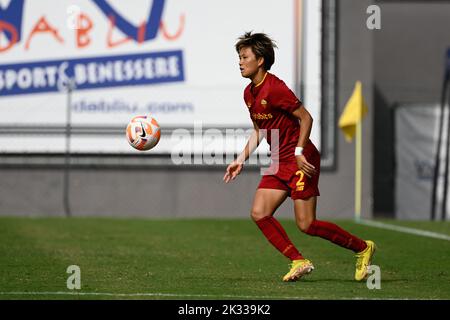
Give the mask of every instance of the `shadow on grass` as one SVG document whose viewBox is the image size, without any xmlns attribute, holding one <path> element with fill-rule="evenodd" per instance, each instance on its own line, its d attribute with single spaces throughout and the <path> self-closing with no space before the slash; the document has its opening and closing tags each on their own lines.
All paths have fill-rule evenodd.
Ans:
<svg viewBox="0 0 450 320">
<path fill-rule="evenodd" d="M 299 281 L 301 282 L 337 282 L 356 283 L 366 283 L 367 280 L 357 281 L 353 279 L 332 278 L 322 278 L 318 279 L 308 278 L 304 278 Z M 412 280 L 410 279 L 381 279 L 381 283 L 385 283 L 406 282 Z"/>
</svg>

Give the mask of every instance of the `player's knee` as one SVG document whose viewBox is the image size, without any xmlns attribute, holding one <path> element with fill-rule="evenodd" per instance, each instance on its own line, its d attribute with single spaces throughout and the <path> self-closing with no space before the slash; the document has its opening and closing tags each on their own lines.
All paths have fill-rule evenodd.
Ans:
<svg viewBox="0 0 450 320">
<path fill-rule="evenodd" d="M 270 215 L 270 214 L 265 213 L 264 211 L 257 208 L 252 208 L 251 212 L 251 216 L 252 220 L 256 222 L 257 221 L 262 219 Z"/>
<path fill-rule="evenodd" d="M 311 221 L 304 219 L 300 220 L 299 218 L 297 221 L 296 219 L 296 224 L 300 231 L 302 231 L 304 233 L 308 233 L 308 230 L 311 224 Z"/>
</svg>

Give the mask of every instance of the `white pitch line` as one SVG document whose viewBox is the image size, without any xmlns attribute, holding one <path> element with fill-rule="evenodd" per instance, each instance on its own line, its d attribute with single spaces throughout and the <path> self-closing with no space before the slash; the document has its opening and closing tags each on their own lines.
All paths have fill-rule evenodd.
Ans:
<svg viewBox="0 0 450 320">
<path fill-rule="evenodd" d="M 0 295 L 60 295 L 83 296 L 108 296 L 131 297 L 157 297 L 155 296 L 164 297 L 180 297 L 203 298 L 218 298 L 247 299 L 261 300 L 266 299 L 279 300 L 283 299 L 288 300 L 299 300 L 324 299 L 317 297 L 306 297 L 284 296 L 256 296 L 234 295 L 225 295 L 203 294 L 184 294 L 162 293 L 119 293 L 85 292 L 69 292 L 59 291 L 57 292 L 0 292 Z M 335 300 L 407 300 L 411 299 L 416 300 L 422 298 L 379 298 L 357 297 L 352 297 L 348 298 L 342 297 Z"/>
<path fill-rule="evenodd" d="M 444 234 L 412 228 L 395 225 L 379 222 L 367 220 L 360 220 L 355 223 L 360 224 L 379 228 L 396 231 L 421 236 L 438 239 L 450 241 L 450 236 Z"/>
<path fill-rule="evenodd" d="M 180 297 L 203 298 L 214 298 L 212 297 L 221 298 L 248 299 L 304 299 L 304 297 L 282 296 L 257 296 L 235 295 L 225 295 L 203 294 L 186 294 L 164 293 L 115 293 L 93 292 L 69 292 L 60 291 L 56 292 L 0 292 L 0 295 L 62 295 L 85 296 L 108 296 L 131 297 L 135 297 L 139 296 L 146 297 Z"/>
<path fill-rule="evenodd" d="M 203 294 L 186 294 L 164 293 L 115 293 L 93 292 L 68 292 L 61 291 L 57 292 L 0 292 L 0 295 L 62 295 L 85 296 L 108 296 L 131 297 L 135 297 L 139 296 L 146 297 L 180 297 L 203 298 L 225 298 L 248 299 L 302 299 L 301 297 L 283 296 L 256 296 L 234 295 L 225 295 Z"/>
</svg>

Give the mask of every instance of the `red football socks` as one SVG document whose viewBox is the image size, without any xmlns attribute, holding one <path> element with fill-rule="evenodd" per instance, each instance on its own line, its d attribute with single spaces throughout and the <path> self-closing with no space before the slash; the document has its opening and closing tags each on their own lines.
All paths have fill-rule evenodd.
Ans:
<svg viewBox="0 0 450 320">
<path fill-rule="evenodd" d="M 295 247 L 290 240 L 284 229 L 278 221 L 272 216 L 269 216 L 264 218 L 257 221 L 256 222 L 257 225 L 271 244 L 280 252 L 285 256 L 291 260 L 305 259 L 303 257 Z"/>
<path fill-rule="evenodd" d="M 314 236 L 318 236 L 322 238 L 326 239 L 342 247 L 352 250 L 356 253 L 363 251 L 367 246 L 365 242 L 359 238 L 349 233 L 341 228 L 335 224 L 326 221 L 314 220 L 306 231 L 307 234 Z"/>
</svg>

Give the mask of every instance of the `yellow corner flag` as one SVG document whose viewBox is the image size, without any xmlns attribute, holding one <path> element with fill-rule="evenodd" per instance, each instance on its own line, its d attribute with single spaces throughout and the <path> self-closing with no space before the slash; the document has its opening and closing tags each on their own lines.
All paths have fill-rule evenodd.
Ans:
<svg viewBox="0 0 450 320">
<path fill-rule="evenodd" d="M 362 86 L 360 81 L 357 81 L 352 95 L 347 103 L 341 116 L 339 120 L 339 126 L 343 132 L 346 140 L 349 142 L 351 142 L 355 134 L 356 124 L 360 122 L 367 112 L 368 110 L 367 106 L 364 101 L 362 94 Z"/>
<path fill-rule="evenodd" d="M 339 120 L 339 126 L 342 130 L 347 141 L 350 143 L 356 134 L 355 153 L 355 220 L 360 222 L 361 216 L 362 190 L 362 120 L 368 110 L 367 106 L 362 95 L 362 86 L 360 81 L 357 81 L 352 95 L 347 103 Z"/>
</svg>

